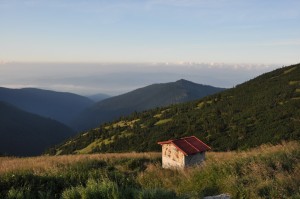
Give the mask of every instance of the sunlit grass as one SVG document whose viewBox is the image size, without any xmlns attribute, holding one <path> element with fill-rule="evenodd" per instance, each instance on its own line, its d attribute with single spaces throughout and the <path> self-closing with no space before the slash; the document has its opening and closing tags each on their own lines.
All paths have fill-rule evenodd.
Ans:
<svg viewBox="0 0 300 199">
<path fill-rule="evenodd" d="M 168 119 L 163 119 L 158 121 L 153 125 L 161 125 L 172 121 L 174 119 L 170 118 Z"/>
<path fill-rule="evenodd" d="M 106 125 L 105 129 L 113 128 L 122 127 L 128 126 L 133 127 L 134 123 L 138 122 L 140 119 L 134 119 L 136 120 L 128 121 L 122 121 L 124 120 L 114 123 L 113 125 L 107 126 Z"/>
<path fill-rule="evenodd" d="M 0 194 L 14 198 L 18 194 L 22 196 L 28 195 L 42 194 L 43 198 L 51 198 L 54 192 L 58 195 L 54 198 L 71 198 L 77 196 L 86 197 L 90 194 L 99 197 L 104 194 L 106 198 L 125 198 L 201 198 L 205 196 L 227 193 L 234 198 L 300 198 L 300 145 L 298 141 L 284 143 L 277 145 L 263 145 L 257 148 L 245 151 L 219 152 L 207 152 L 205 162 L 201 165 L 179 170 L 162 169 L 161 164 L 161 153 L 117 153 L 82 155 L 45 156 L 24 158 L 10 157 L 0 157 Z"/>
<path fill-rule="evenodd" d="M 157 164 L 153 164 L 149 165 L 146 171 L 139 174 L 137 180 L 144 187 L 149 188 L 164 187 L 172 190 L 180 195 L 189 193 L 189 197 L 200 198 L 204 196 L 224 193 L 228 193 L 235 198 L 288 198 L 295 195 L 299 196 L 300 178 L 300 146 L 298 142 L 291 142 L 278 145 L 264 145 L 255 149 L 239 152 L 208 152 L 206 162 L 200 166 L 193 167 L 182 170 L 167 170 L 163 169 Z"/>
<path fill-rule="evenodd" d="M 300 81 L 291 81 L 290 80 L 289 85 L 293 85 L 300 84 Z"/>
<path fill-rule="evenodd" d="M 296 68 L 297 70 L 297 67 L 293 67 L 284 71 L 284 74 L 287 74 L 295 70 Z"/>
<path fill-rule="evenodd" d="M 9 172 L 27 170 L 32 171 L 35 173 L 40 173 L 52 171 L 57 171 L 63 166 L 67 166 L 79 162 L 92 160 L 96 160 L 113 161 L 124 158 L 135 159 L 143 158 L 154 159 L 160 157 L 162 153 L 153 152 L 141 153 L 137 153 L 131 152 L 133 153 L 116 153 L 94 154 L 84 154 L 72 155 L 50 156 L 26 157 L 27 158 L 9 157 L 0 157 L 0 175 Z"/>
</svg>

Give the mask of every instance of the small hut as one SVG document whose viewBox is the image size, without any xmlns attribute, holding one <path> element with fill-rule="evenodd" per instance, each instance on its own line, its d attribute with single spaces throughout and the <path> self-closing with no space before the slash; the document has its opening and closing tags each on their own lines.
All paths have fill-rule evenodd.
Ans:
<svg viewBox="0 0 300 199">
<path fill-rule="evenodd" d="M 205 153 L 206 151 L 211 149 L 211 148 L 195 136 L 189 136 L 191 137 L 179 138 L 181 139 L 170 140 L 159 142 L 158 142 L 162 147 L 162 167 L 165 168 L 182 168 L 198 164 L 205 160 Z"/>
</svg>

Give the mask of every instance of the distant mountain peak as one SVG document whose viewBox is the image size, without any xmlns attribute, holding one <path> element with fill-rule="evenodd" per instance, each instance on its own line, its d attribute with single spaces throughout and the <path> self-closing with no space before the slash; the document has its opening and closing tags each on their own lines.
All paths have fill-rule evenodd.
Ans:
<svg viewBox="0 0 300 199">
<path fill-rule="evenodd" d="M 77 118 L 76 117 L 72 123 L 74 128 L 80 130 L 84 130 L 95 127 L 104 122 L 111 121 L 120 117 L 121 116 L 125 116 L 135 111 L 142 111 L 147 110 L 152 108 L 161 107 L 184 102 L 195 100 L 224 90 L 223 88 L 218 88 L 210 86 L 205 86 L 188 81 L 184 79 L 181 79 L 175 82 L 153 84 L 142 88 L 139 88 L 130 92 L 121 95 L 106 99 L 97 103 L 90 107 Z"/>
<path fill-rule="evenodd" d="M 176 83 L 195 83 L 184 79 L 179 79 L 181 80 L 177 80 Z"/>
</svg>

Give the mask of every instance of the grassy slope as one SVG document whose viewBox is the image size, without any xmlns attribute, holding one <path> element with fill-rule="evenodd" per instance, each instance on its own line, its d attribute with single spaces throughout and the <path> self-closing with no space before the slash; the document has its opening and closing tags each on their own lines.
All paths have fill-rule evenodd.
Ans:
<svg viewBox="0 0 300 199">
<path fill-rule="evenodd" d="M 166 140 L 191 135 L 195 135 L 207 143 L 212 146 L 213 150 L 222 151 L 240 149 L 245 149 L 258 146 L 264 143 L 278 143 L 284 140 L 299 140 L 300 136 L 300 64 L 290 66 L 278 69 L 269 73 L 264 74 L 254 79 L 244 83 L 234 88 L 193 102 L 170 106 L 170 107 L 154 109 L 140 113 L 136 113 L 112 123 L 105 124 L 98 128 L 77 136 L 67 143 L 47 151 L 51 154 L 57 154 L 58 150 L 61 154 L 77 153 L 79 151 L 83 151 L 87 153 L 100 152 L 131 151 L 149 151 L 160 150 L 157 141 Z M 125 133 L 131 136 L 122 136 Z"/>
<path fill-rule="evenodd" d="M 242 152 L 208 152 L 206 162 L 202 166 L 189 168 L 181 171 L 161 169 L 160 153 L 148 153 L 138 154 L 134 153 L 122 154 L 96 154 L 90 155 L 46 156 L 31 158 L 18 158 L 4 157 L 0 158 L 0 198 L 108 198 L 201 198 L 208 195 L 214 195 L 222 193 L 228 193 L 234 198 L 300 198 L 300 192 L 300 142 L 291 142 L 273 146 L 268 145 Z"/>
</svg>

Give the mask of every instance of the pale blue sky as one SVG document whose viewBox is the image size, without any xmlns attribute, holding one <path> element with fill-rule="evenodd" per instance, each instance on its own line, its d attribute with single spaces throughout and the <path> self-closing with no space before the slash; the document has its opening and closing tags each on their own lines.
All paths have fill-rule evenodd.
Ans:
<svg viewBox="0 0 300 199">
<path fill-rule="evenodd" d="M 121 63 L 144 62 L 204 62 L 282 64 L 290 64 L 300 62 L 300 0 L 143 0 L 112 0 L 108 1 L 94 0 L 0 0 L 0 61 L 5 62 L 113 62 Z"/>
<path fill-rule="evenodd" d="M 28 87 L 36 87 L 62 91 L 68 91 L 84 94 L 91 94 L 101 92 L 114 95 L 154 83 L 174 81 L 183 78 L 199 83 L 222 87 L 231 87 L 263 73 L 285 65 L 300 63 L 300 0 L 119 0 L 9 0 L 0 0 L 0 86 L 13 88 Z"/>
</svg>

